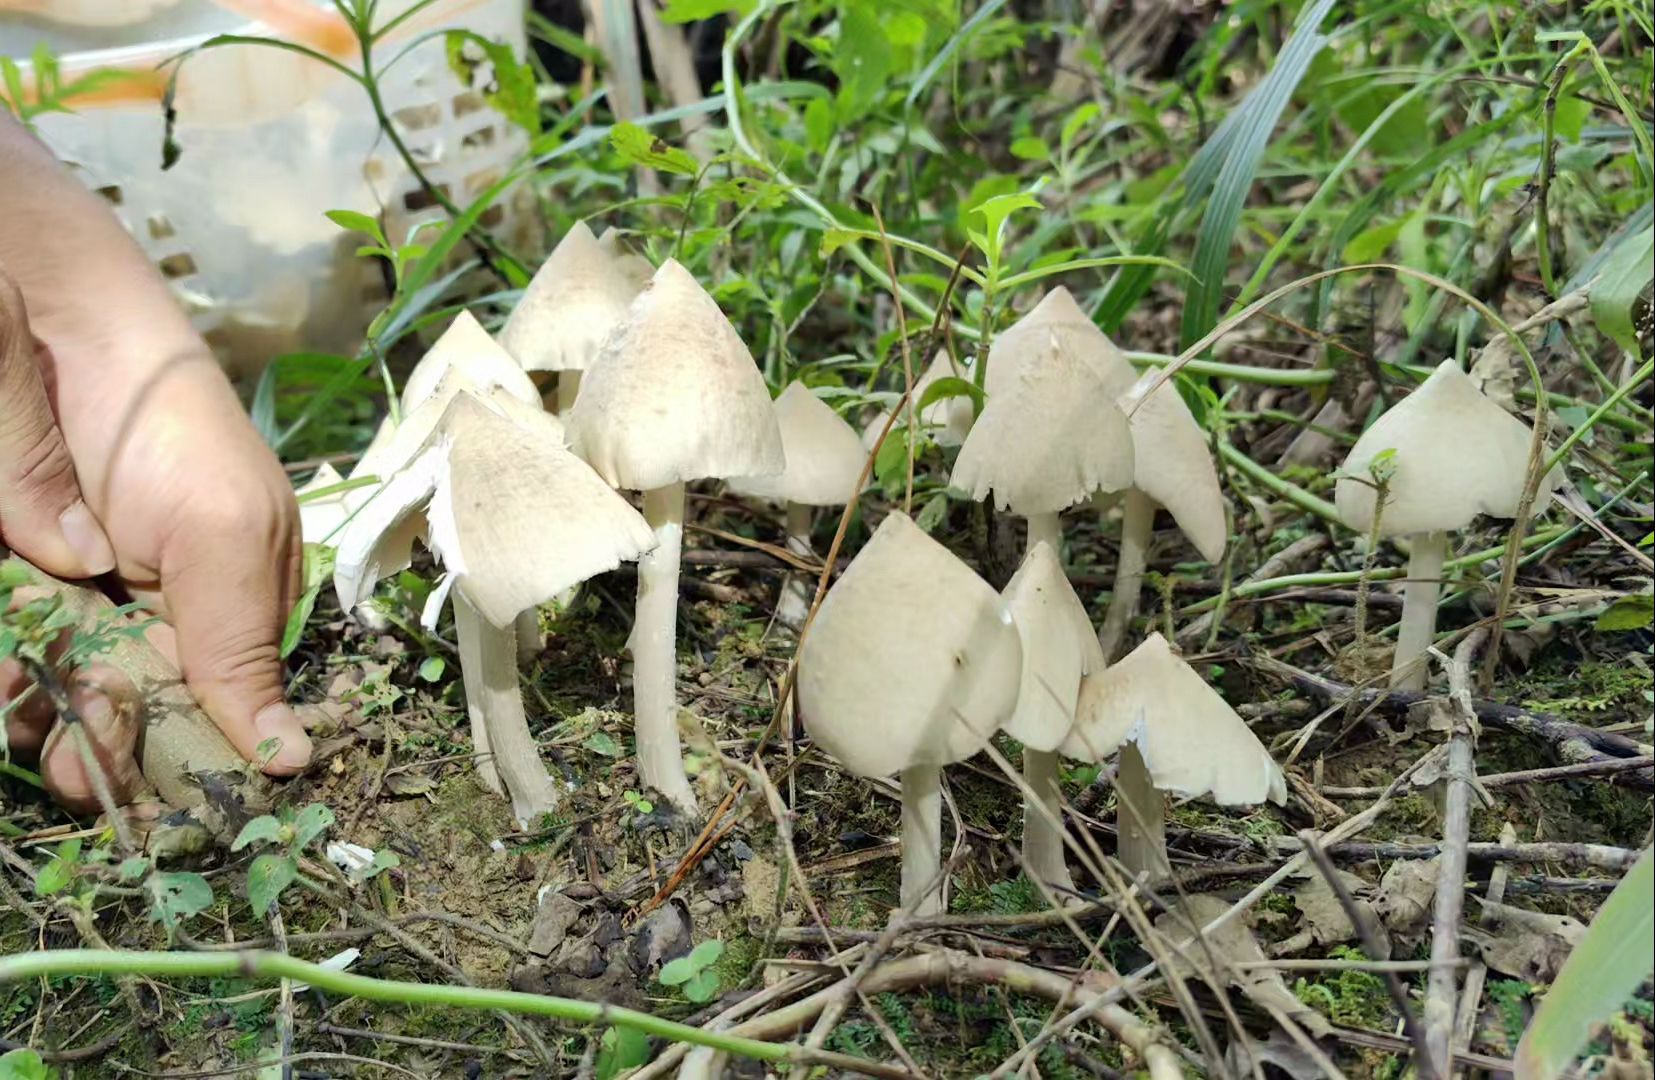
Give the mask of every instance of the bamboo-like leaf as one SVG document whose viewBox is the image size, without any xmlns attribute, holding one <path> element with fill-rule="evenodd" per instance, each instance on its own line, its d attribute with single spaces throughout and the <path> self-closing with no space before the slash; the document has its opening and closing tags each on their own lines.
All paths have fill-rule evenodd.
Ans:
<svg viewBox="0 0 1655 1080">
<path fill-rule="evenodd" d="M 1648 848 L 1601 907 L 1580 944 L 1575 949 L 1552 984 L 1517 1048 L 1515 1075 L 1518 1080 L 1548 1080 L 1561 1076 L 1589 1037 L 1594 1026 L 1611 1016 L 1655 969 L 1655 862 Z"/>
</svg>

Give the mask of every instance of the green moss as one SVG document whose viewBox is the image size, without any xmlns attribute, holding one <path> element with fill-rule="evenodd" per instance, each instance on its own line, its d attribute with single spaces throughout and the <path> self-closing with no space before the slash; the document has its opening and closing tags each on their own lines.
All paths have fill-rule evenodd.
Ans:
<svg viewBox="0 0 1655 1080">
<path fill-rule="evenodd" d="M 1293 992 L 1300 1001 L 1322 1013 L 1337 1024 L 1370 1029 L 1387 1029 L 1394 1018 L 1390 1000 L 1383 981 L 1378 975 L 1365 971 L 1341 970 L 1310 978 L 1301 978 L 1294 981 Z M 1330 958 L 1360 960 L 1366 958 L 1360 950 L 1340 945 L 1330 952 Z"/>
</svg>

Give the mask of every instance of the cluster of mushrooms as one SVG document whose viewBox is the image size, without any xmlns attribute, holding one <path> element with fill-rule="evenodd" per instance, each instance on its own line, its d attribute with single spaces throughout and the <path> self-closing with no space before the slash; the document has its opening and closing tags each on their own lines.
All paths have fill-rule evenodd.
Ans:
<svg viewBox="0 0 1655 1080">
<path fill-rule="evenodd" d="M 1121 659 L 1143 582 L 1157 509 L 1164 507 L 1201 558 L 1218 561 L 1228 541 L 1228 512 L 1204 432 L 1172 382 L 1153 370 L 1140 375 L 1061 287 L 993 341 L 981 379 L 986 402 L 978 416 L 965 396 L 932 402 L 917 420 L 939 444 L 959 446 L 951 486 L 1027 519 L 1026 557 L 1001 593 L 901 512 L 889 512 L 828 592 L 798 649 L 797 711 L 815 744 L 860 777 L 900 776 L 903 906 L 918 913 L 941 911 L 941 768 L 978 753 L 1002 729 L 1023 746 L 1023 864 L 1030 877 L 1070 894 L 1059 786 L 1059 756 L 1098 763 L 1115 754 L 1120 860 L 1132 873 L 1166 873 L 1165 796 L 1208 797 L 1222 806 L 1285 801 L 1284 774 L 1245 723 L 1161 635 L 1152 633 Z M 577 223 L 546 259 L 496 338 L 462 312 L 411 371 L 396 407 L 346 480 L 325 467 L 306 487 L 323 495 L 304 506 L 306 538 L 335 547 L 335 589 L 347 612 L 369 597 L 378 581 L 407 567 L 418 538 L 444 569 L 421 617 L 430 628 L 451 599 L 479 775 L 526 823 L 558 805 L 559 792 L 528 731 L 518 676 L 519 655 L 539 646 L 537 607 L 625 561 L 638 562 L 638 595 L 630 641 L 639 781 L 692 813 L 697 802 L 683 762 L 677 727 L 676 622 L 686 483 L 721 478 L 733 492 L 784 506 L 788 545 L 808 555 L 813 510 L 856 500 L 866 460 L 890 417 L 878 417 L 861 435 L 804 384 L 791 383 L 775 400 L 738 333 L 695 279 L 672 259 L 658 267 Z M 1449 533 L 1480 513 L 1513 517 L 1524 488 L 1531 430 L 1484 396 L 1451 360 L 1370 427 L 1352 450 L 1335 494 L 1341 517 L 1364 534 L 1406 538 L 1411 558 L 1393 685 L 1422 686 Z M 1109 607 L 1098 631 L 1062 569 L 1063 511 L 1120 502 L 1121 550 Z M 803 580 L 784 582 L 777 614 L 799 627 L 810 605 Z M 548 411 L 530 372 L 557 372 L 556 410 Z M 957 369 L 944 351 L 918 380 L 913 394 Z M 1385 484 L 1365 479 L 1383 452 Z M 618 492 L 640 492 L 641 513 Z"/>
</svg>

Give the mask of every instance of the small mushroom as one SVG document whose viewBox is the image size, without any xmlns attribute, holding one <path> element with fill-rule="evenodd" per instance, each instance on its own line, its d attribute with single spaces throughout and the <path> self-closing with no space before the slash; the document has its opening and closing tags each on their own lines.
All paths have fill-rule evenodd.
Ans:
<svg viewBox="0 0 1655 1080">
<path fill-rule="evenodd" d="M 1465 529 L 1479 513 L 1499 518 L 1515 518 L 1524 489 L 1534 431 L 1484 396 L 1452 359 L 1445 360 L 1426 381 L 1376 420 L 1360 437 L 1344 461 L 1335 489 L 1335 505 L 1344 524 L 1366 535 L 1373 529 L 1377 491 L 1369 479 L 1379 457 L 1390 452 L 1385 504 L 1379 512 L 1379 536 L 1404 537 L 1411 546 L 1403 608 L 1390 679 L 1392 688 L 1423 690 L 1427 678 L 1426 652 L 1433 639 L 1449 530 Z M 1562 485 L 1565 475 L 1555 467 L 1539 486 L 1542 495 Z"/>
<path fill-rule="evenodd" d="M 405 413 L 416 409 L 444 388 L 444 378 L 452 370 L 462 370 L 471 388 L 485 394 L 497 387 L 527 404 L 539 405 L 540 397 L 534 383 L 510 353 L 495 340 L 469 312 L 462 310 L 428 349 L 406 379 L 399 403 Z M 445 391 L 451 393 L 455 384 L 449 382 Z"/>
<path fill-rule="evenodd" d="M 921 429 L 929 431 L 939 446 L 958 446 L 965 440 L 974 420 L 974 408 L 969 397 L 957 395 L 935 401 L 921 409 L 920 404 L 927 389 L 942 378 L 956 377 L 970 380 L 970 367 L 963 364 L 957 371 L 947 349 L 940 349 L 925 370 L 914 382 L 912 403 L 917 411 L 917 423 Z M 882 409 L 862 430 L 861 441 L 864 450 L 871 451 L 876 444 L 891 411 Z M 903 408 L 903 416 L 898 418 L 897 427 L 905 422 L 907 409 Z"/>
<path fill-rule="evenodd" d="M 464 388 L 436 393 L 396 430 L 425 436 L 343 528 L 336 557 L 335 586 L 344 609 L 352 609 L 379 579 L 409 564 L 413 539 L 421 537 L 447 571 L 424 611 L 424 622 L 433 627 L 445 598 L 452 593 L 467 703 L 483 783 L 493 791 L 509 795 L 518 820 L 526 823 L 556 806 L 559 797 L 528 730 L 517 673 L 513 623 L 518 613 L 589 577 L 637 557 L 654 543 L 649 528 L 632 508 L 563 445 L 554 420 L 497 390 L 484 398 Z M 451 371 L 443 383 L 460 378 Z M 428 423 L 431 409 L 441 413 Z"/>
<path fill-rule="evenodd" d="M 612 245 L 606 250 L 584 222 L 575 222 L 535 274 L 499 334 L 500 345 L 527 371 L 558 371 L 557 412 L 566 414 L 577 398 L 583 372 L 592 366 L 605 339 L 625 319 L 629 304 L 640 289 L 628 267 L 619 262 Z"/>
<path fill-rule="evenodd" d="M 1102 670 L 1105 660 L 1084 606 L 1070 584 L 1052 547 L 1043 541 L 1034 545 L 1001 594 L 1015 623 L 1021 641 L 1023 664 L 1016 708 L 1003 728 L 1023 744 L 1023 780 L 1032 793 L 1024 792 L 1023 859 L 1028 875 L 1063 893 L 1075 890 L 1064 857 L 1057 751 L 1074 725 L 1082 677 Z"/>
<path fill-rule="evenodd" d="M 1017 702 L 1022 651 L 1016 628 L 1000 596 L 960 560 L 901 513 L 890 513 L 830 590 L 799 648 L 797 680 L 799 714 L 813 740 L 853 773 L 870 778 L 900 773 L 902 796 L 901 905 L 922 915 L 942 911 L 941 890 L 929 890 L 941 867 L 940 767 L 976 754 L 1011 715 Z"/>
<path fill-rule="evenodd" d="M 1118 654 L 1139 601 L 1156 507 L 1165 507 L 1205 560 L 1216 563 L 1222 556 L 1228 538 L 1225 502 L 1204 433 L 1171 380 L 1150 391 L 1160 372 L 1145 372 L 1117 403 L 1128 419 L 1134 446 L 1134 480 L 1124 499 L 1121 543 L 1111 601 L 1099 633 L 1106 659 L 1113 660 Z"/>
<path fill-rule="evenodd" d="M 631 306 L 627 318 L 605 344 L 568 419 L 576 449 L 611 486 L 643 492 L 643 512 L 658 541 L 652 553 L 640 560 L 635 622 L 629 643 L 634 659 L 635 722 L 641 779 L 681 808 L 693 811 L 696 802 L 683 766 L 677 727 L 676 624 L 685 482 L 692 480 L 781 474 L 786 464 L 780 432 L 765 382 L 739 335 L 712 299 L 683 267 L 669 258 Z"/>
<path fill-rule="evenodd" d="M 1208 796 L 1219 805 L 1253 805 L 1267 800 L 1285 803 L 1286 789 L 1282 771 L 1242 719 L 1158 634 L 1153 634 L 1119 662 L 1083 680 L 1075 725 L 1061 750 L 1068 756 L 1097 762 L 1119 747 L 1116 787 L 1119 805 L 1117 822 L 1119 859 L 1134 873 L 1165 874 L 1169 868 L 1165 845 L 1163 792 L 1189 798 Z"/>
<path fill-rule="evenodd" d="M 855 498 L 866 456 L 855 430 L 830 407 L 801 382 L 794 381 L 773 402 L 786 460 L 786 470 L 775 476 L 733 478 L 727 486 L 736 494 L 785 504 L 787 546 L 798 555 L 811 556 L 810 535 L 814 507 L 842 507 Z M 805 577 L 790 573 L 784 582 L 777 608 L 777 617 L 793 628 L 801 626 L 809 607 Z"/>
<path fill-rule="evenodd" d="M 609 227 L 598 238 L 599 247 L 615 261 L 635 295 L 647 287 L 655 272 L 655 268 L 648 259 L 632 251 L 615 228 Z"/>
</svg>

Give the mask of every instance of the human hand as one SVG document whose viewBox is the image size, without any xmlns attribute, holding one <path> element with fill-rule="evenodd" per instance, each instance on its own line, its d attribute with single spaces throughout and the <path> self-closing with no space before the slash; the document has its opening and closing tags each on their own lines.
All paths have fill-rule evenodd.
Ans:
<svg viewBox="0 0 1655 1080">
<path fill-rule="evenodd" d="M 190 335 L 142 379 L 86 379 L 109 342 L 58 320 L 48 344 L 36 338 L 18 288 L 0 272 L 0 538 L 47 572 L 73 578 L 116 571 L 134 597 L 151 605 L 171 623 L 151 633 L 153 643 L 178 660 L 189 689 L 239 752 L 274 774 L 296 773 L 309 761 L 310 743 L 293 711 L 283 703 L 279 642 L 288 609 L 297 593 L 301 551 L 293 493 L 278 463 L 256 434 L 204 344 Z M 138 783 L 130 749 L 136 733 L 129 687 L 113 671 L 96 667 L 60 674 L 72 704 L 84 718 L 117 799 L 130 795 Z M 76 809 L 89 808 L 93 794 L 76 748 L 51 725 L 56 710 L 37 692 L 7 717 L 7 735 L 14 750 L 42 752 L 42 775 L 53 795 Z M 14 698 L 26 684 L 22 670 L 12 664 L 0 669 L 0 703 Z"/>
</svg>

